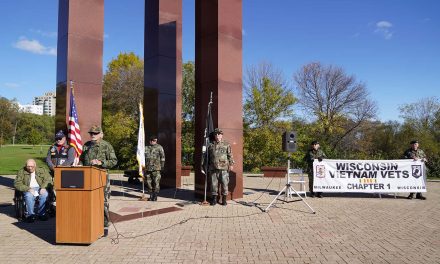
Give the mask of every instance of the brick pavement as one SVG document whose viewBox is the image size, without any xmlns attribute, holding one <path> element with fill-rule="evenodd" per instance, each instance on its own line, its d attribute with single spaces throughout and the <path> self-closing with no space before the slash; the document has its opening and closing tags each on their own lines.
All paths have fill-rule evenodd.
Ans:
<svg viewBox="0 0 440 264">
<path fill-rule="evenodd" d="M 373 195 L 327 195 L 324 199 L 308 198 L 308 203 L 318 212 L 312 215 L 300 200 L 287 203 L 278 202 L 266 213 L 262 212 L 284 184 L 284 179 L 270 179 L 253 176 L 244 176 L 245 195 L 243 199 L 229 202 L 228 206 L 200 207 L 192 197 L 190 182 L 174 195 L 174 190 L 166 190 L 156 203 L 139 201 L 139 186 L 128 185 L 122 175 L 112 175 L 112 188 L 111 211 L 120 215 L 128 215 L 138 212 L 159 210 L 172 207 L 181 210 L 116 223 L 109 228 L 109 237 L 101 238 L 90 246 L 55 245 L 55 219 L 29 224 L 15 221 L 12 201 L 13 191 L 11 187 L 14 176 L 0 176 L 0 263 L 216 263 L 409 263 L 440 263 L 440 182 L 428 182 L 427 201 L 407 200 L 403 194 L 395 199 L 390 195 L 379 198 Z"/>
</svg>

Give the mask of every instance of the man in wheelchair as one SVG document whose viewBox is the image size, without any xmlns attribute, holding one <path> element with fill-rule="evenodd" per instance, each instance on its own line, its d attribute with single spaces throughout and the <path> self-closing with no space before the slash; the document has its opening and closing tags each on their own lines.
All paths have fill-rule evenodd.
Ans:
<svg viewBox="0 0 440 264">
<path fill-rule="evenodd" d="M 18 171 L 17 176 L 14 182 L 14 186 L 16 190 L 22 192 L 25 202 L 26 207 L 25 216 L 25 221 L 30 223 L 35 221 L 37 217 L 41 220 L 44 221 L 48 220 L 48 216 L 46 212 L 46 201 L 48 197 L 48 191 L 53 188 L 52 179 L 48 171 L 44 168 L 37 168 L 35 160 L 31 159 L 26 161 L 25 167 L 24 167 Z M 37 208 L 37 216 L 34 212 L 35 202 L 37 197 L 39 197 L 38 210 Z"/>
</svg>

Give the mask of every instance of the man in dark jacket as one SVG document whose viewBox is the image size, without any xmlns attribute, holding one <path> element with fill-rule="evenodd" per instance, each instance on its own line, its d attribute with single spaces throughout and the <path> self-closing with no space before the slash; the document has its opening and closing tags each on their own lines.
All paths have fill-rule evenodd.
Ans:
<svg viewBox="0 0 440 264">
<path fill-rule="evenodd" d="M 48 195 L 48 189 L 53 187 L 52 179 L 47 170 L 43 168 L 37 168 L 35 160 L 29 158 L 26 162 L 24 167 L 18 171 L 17 176 L 14 182 L 14 186 L 16 190 L 23 192 L 26 205 L 26 210 L 25 214 L 27 222 L 34 222 L 36 218 L 34 211 L 36 197 L 39 197 L 39 203 L 38 210 L 37 214 L 39 219 L 44 221 L 49 219 L 46 213 L 46 202 Z"/>
<path fill-rule="evenodd" d="M 410 143 L 411 147 L 404 152 L 404 158 L 407 159 L 420 160 L 423 162 L 427 162 L 426 155 L 423 150 L 419 148 L 419 144 L 418 140 L 412 140 Z M 419 192 L 420 193 L 416 193 L 416 198 L 419 199 L 424 200 L 427 198 L 421 195 L 423 194 Z M 408 197 L 406 198 L 410 199 L 413 199 L 414 193 L 410 193 Z"/>
<path fill-rule="evenodd" d="M 46 163 L 49 167 L 51 176 L 53 177 L 54 167 L 59 166 L 71 166 L 74 162 L 75 157 L 74 155 L 75 149 L 70 147 L 66 142 L 66 136 L 62 130 L 59 130 L 55 136 L 55 142 L 49 149 L 46 158 Z"/>
<path fill-rule="evenodd" d="M 313 163 L 316 158 L 320 161 L 326 157 L 325 153 L 320 149 L 320 145 L 318 141 L 312 141 L 311 143 L 311 147 L 307 153 L 305 157 L 305 161 L 306 161 L 308 165 L 307 170 L 309 181 L 309 186 L 310 196 L 314 198 L 315 194 L 313 191 L 313 183 L 314 179 L 313 170 Z M 322 192 L 317 192 L 316 194 L 318 198 L 322 198 Z"/>
</svg>

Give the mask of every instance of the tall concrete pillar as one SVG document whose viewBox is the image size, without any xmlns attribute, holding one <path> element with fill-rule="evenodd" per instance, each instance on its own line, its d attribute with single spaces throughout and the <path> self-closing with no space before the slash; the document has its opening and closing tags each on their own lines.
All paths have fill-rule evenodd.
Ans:
<svg viewBox="0 0 440 264">
<path fill-rule="evenodd" d="M 205 176 L 200 172 L 200 164 L 203 141 L 203 134 L 205 127 L 205 121 L 210 93 L 213 92 L 213 105 L 212 110 L 214 126 L 222 129 L 224 133 L 223 138 L 231 143 L 233 153 L 236 164 L 230 174 L 230 182 L 229 186 L 230 198 L 241 198 L 243 194 L 243 134 L 242 111 L 242 0 L 215 0 L 211 1 L 201 0 L 196 0 L 196 55 L 195 59 L 196 67 L 196 90 L 195 100 L 196 114 L 195 131 L 196 135 L 195 172 L 195 189 L 198 196 L 203 195 L 204 189 Z M 208 185 L 208 195 L 210 190 Z"/>
<path fill-rule="evenodd" d="M 181 95 L 182 75 L 182 0 L 147 0 L 145 6 L 145 35 L 144 70 L 145 74 L 144 81 L 145 90 L 144 95 L 144 109 L 145 131 L 147 140 L 153 134 L 158 135 L 158 143 L 164 147 L 166 157 L 165 170 L 162 176 L 161 185 L 165 187 L 180 187 L 181 183 L 181 105 L 182 99 Z"/>
<path fill-rule="evenodd" d="M 81 135 L 83 142 L 87 141 L 89 137 L 87 132 L 92 124 L 101 124 L 102 110 L 102 69 L 104 20 L 104 0 L 59 0 L 58 29 L 57 64 L 56 112 L 56 130 L 67 128 L 68 118 L 70 106 L 70 88 L 69 81 L 73 79 L 74 83 L 75 98 L 81 131 Z"/>
</svg>

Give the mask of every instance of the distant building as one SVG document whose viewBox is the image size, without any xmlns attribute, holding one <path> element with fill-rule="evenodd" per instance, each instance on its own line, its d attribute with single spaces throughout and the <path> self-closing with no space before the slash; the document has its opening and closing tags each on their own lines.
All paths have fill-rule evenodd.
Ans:
<svg viewBox="0 0 440 264">
<path fill-rule="evenodd" d="M 33 105 L 37 105 L 42 106 L 43 110 L 43 114 L 46 115 L 55 116 L 56 112 L 56 93 L 54 92 L 48 92 L 41 96 L 34 97 L 33 104 Z"/>
<path fill-rule="evenodd" d="M 19 103 L 19 110 L 24 113 L 30 113 L 39 115 L 43 115 L 43 106 L 41 105 L 35 105 L 31 104 L 25 105 L 20 105 Z"/>
</svg>

